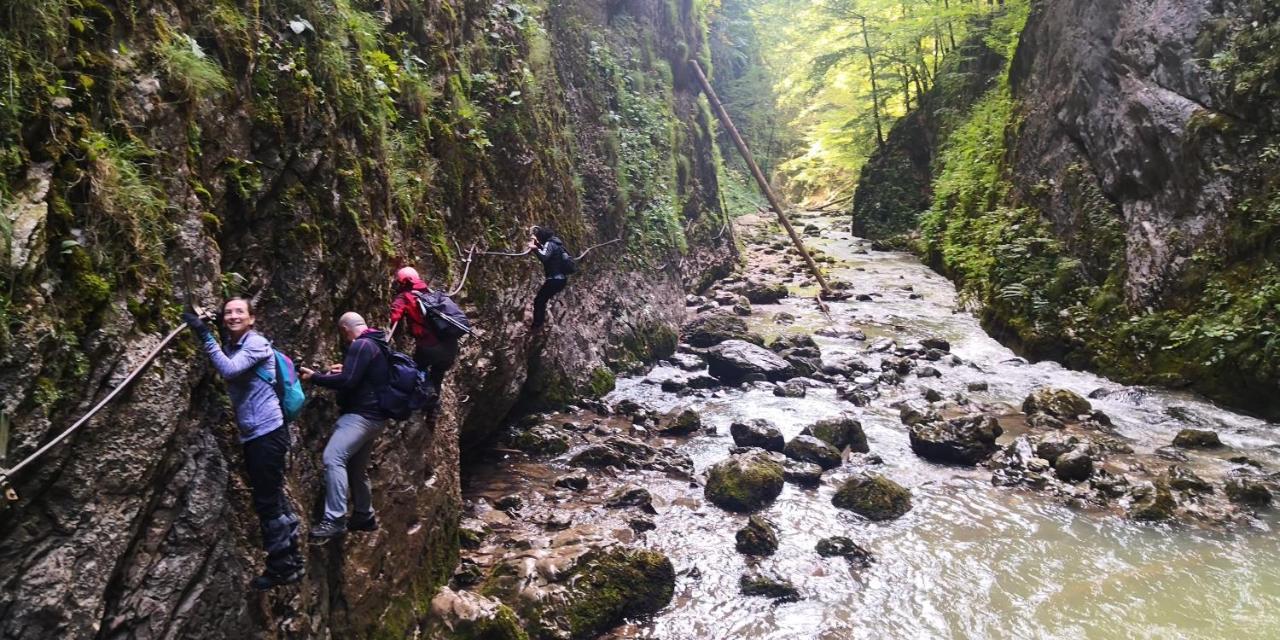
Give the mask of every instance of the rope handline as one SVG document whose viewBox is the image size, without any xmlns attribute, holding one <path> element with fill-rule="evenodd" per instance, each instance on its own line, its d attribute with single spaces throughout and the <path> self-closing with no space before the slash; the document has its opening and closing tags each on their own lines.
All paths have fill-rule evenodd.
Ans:
<svg viewBox="0 0 1280 640">
<path fill-rule="evenodd" d="M 534 250 L 531 248 L 519 253 L 500 251 L 485 251 L 479 252 L 479 255 L 485 255 L 515 257 L 528 255 Z M 623 241 L 622 237 L 617 238 L 590 246 L 573 259 L 576 261 L 583 259 L 589 252 L 596 248 Z"/>
<path fill-rule="evenodd" d="M 592 250 L 596 248 L 619 242 L 623 240 L 622 236 L 618 238 L 590 246 L 574 259 L 576 261 L 580 261 Z"/>
<path fill-rule="evenodd" d="M 473 244 L 467 253 L 467 257 L 464 261 L 464 271 L 460 281 L 457 286 L 450 291 L 447 295 L 450 297 L 456 296 L 462 289 L 465 285 L 469 272 L 469 270 L 473 257 L 476 252 L 476 245 L 474 242 Z"/>
<path fill-rule="evenodd" d="M 187 328 L 185 324 L 180 324 L 147 354 L 140 365 L 136 368 L 119 384 L 114 388 L 87 413 L 68 428 L 14 466 L 6 469 L 0 467 L 0 487 L 7 486 L 11 477 L 19 471 L 42 456 L 55 446 L 67 438 L 85 424 L 123 390 L 129 386 L 133 380 L 147 368 L 164 347 L 168 345 L 176 336 Z"/>
</svg>

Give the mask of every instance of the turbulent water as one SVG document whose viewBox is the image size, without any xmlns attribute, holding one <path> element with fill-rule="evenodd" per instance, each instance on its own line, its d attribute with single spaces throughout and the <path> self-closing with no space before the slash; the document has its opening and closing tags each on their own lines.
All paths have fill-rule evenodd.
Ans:
<svg viewBox="0 0 1280 640">
<path fill-rule="evenodd" d="M 1086 394 L 1101 388 L 1117 391 L 1094 401 L 1140 455 L 1169 444 L 1177 430 L 1190 426 L 1217 430 L 1232 453 L 1194 454 L 1189 465 L 1202 469 L 1243 451 L 1270 470 L 1280 462 L 1280 438 L 1262 421 L 1235 414 L 1190 395 L 1154 389 L 1122 387 L 1103 378 L 1049 363 L 1027 364 L 983 332 L 973 315 L 958 311 L 955 287 L 906 254 L 860 251 L 858 241 L 832 228 L 814 243 L 839 261 L 831 275 L 853 283 L 856 291 L 882 294 L 872 302 L 831 303 L 828 320 L 812 299 L 790 298 L 775 306 L 757 306 L 750 322 L 761 334 L 810 333 L 824 326 L 865 330 L 867 342 L 815 337 L 827 358 L 842 352 L 861 353 L 879 335 L 904 343 L 930 336 L 945 336 L 966 365 L 941 366 L 943 377 L 920 382 L 914 378 L 855 412 L 865 427 L 872 451 L 885 461 L 876 471 L 912 489 L 914 508 L 899 520 L 873 523 L 830 505 L 841 470 L 828 473 L 819 489 L 806 489 L 790 484 L 763 514 L 777 526 L 781 545 L 774 556 L 753 560 L 734 551 L 734 533 L 746 520 L 705 503 L 699 485 L 650 477 L 645 485 L 655 496 L 657 528 L 635 540 L 669 554 L 679 573 L 674 602 L 655 618 L 616 630 L 614 636 L 673 639 L 734 638 L 1227 638 L 1280 636 L 1280 548 L 1270 515 L 1227 531 L 1207 526 L 1139 524 L 1108 511 L 1071 508 L 1047 495 L 990 485 L 990 471 L 932 464 L 913 454 L 893 401 L 917 396 L 923 383 L 948 395 L 961 391 L 977 402 L 1018 404 L 1036 386 L 1051 385 Z M 827 389 L 811 390 L 805 399 L 779 398 L 764 388 L 719 390 L 702 399 L 661 392 L 655 383 L 680 372 L 660 366 L 643 377 L 622 378 L 607 401 L 632 399 L 659 410 L 694 407 L 717 432 L 675 442 L 700 472 L 727 455 L 731 421 L 766 417 L 790 439 L 809 423 L 853 409 Z M 779 604 L 739 594 L 738 577 L 753 563 L 790 578 L 804 596 L 799 602 Z M 828 535 L 846 535 L 872 552 L 877 560 L 866 569 L 815 554 L 814 543 Z M 473 476 L 468 494 L 491 492 L 498 477 L 514 475 L 498 466 Z M 797 316 L 795 324 L 777 325 L 772 317 L 782 310 Z M 988 382 L 988 391 L 966 392 L 967 382 Z"/>
</svg>

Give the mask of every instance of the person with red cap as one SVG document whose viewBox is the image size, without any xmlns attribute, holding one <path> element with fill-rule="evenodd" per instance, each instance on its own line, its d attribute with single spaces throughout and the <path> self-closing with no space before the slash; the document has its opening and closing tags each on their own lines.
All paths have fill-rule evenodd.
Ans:
<svg viewBox="0 0 1280 640">
<path fill-rule="evenodd" d="M 420 370 L 426 371 L 436 389 L 440 390 L 446 372 L 455 364 L 460 349 L 458 338 L 442 335 L 426 317 L 419 301 L 419 295 L 430 295 L 434 293 L 413 267 L 403 267 L 396 272 L 395 279 L 396 295 L 391 305 L 390 320 L 394 327 L 398 322 L 415 340 L 414 360 Z"/>
</svg>

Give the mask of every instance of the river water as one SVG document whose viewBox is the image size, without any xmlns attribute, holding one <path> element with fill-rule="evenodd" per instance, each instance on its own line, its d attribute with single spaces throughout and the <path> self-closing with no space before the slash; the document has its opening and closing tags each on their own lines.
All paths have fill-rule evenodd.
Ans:
<svg viewBox="0 0 1280 640">
<path fill-rule="evenodd" d="M 861 409 L 839 400 L 831 389 L 813 389 L 802 399 L 776 397 L 764 387 L 720 389 L 702 398 L 663 393 L 655 383 L 682 372 L 662 365 L 644 375 L 620 379 L 608 402 L 631 399 L 661 411 L 694 407 L 716 431 L 670 442 L 693 459 L 697 473 L 725 458 L 732 443 L 728 424 L 747 418 L 768 418 L 790 439 L 814 421 L 852 410 L 861 420 L 873 451 L 885 462 L 875 470 L 912 490 L 914 509 L 898 520 L 874 523 L 833 507 L 830 500 L 844 469 L 828 472 L 815 490 L 787 483 L 779 499 L 762 514 L 776 525 L 781 544 L 775 555 L 755 560 L 735 552 L 734 535 L 747 519 L 704 503 L 700 486 L 633 472 L 654 495 L 656 529 L 633 538 L 619 526 L 622 541 L 656 548 L 670 556 L 679 574 L 673 603 L 653 619 L 626 625 L 609 636 L 674 640 L 728 638 L 792 639 L 899 638 L 1280 638 L 1280 545 L 1270 513 L 1228 528 L 1190 524 L 1141 524 L 1112 511 L 1070 507 L 1048 495 L 991 485 L 990 471 L 934 464 L 913 455 L 893 401 L 919 396 L 922 383 L 949 395 L 960 391 L 976 402 L 1017 404 L 1032 390 L 1045 384 L 1087 394 L 1100 388 L 1119 391 L 1094 401 L 1141 457 L 1169 444 L 1179 428 L 1214 428 L 1231 448 L 1221 453 L 1192 454 L 1189 466 L 1209 475 L 1230 466 L 1224 458 L 1244 453 L 1272 471 L 1280 465 L 1280 437 L 1265 422 L 1229 412 L 1191 394 L 1154 389 L 1125 388 L 1106 379 L 1048 362 L 1027 364 L 986 334 L 972 315 L 958 310 L 955 287 L 905 253 L 867 252 L 833 220 L 816 220 L 826 231 L 811 243 L 838 260 L 830 274 L 854 284 L 854 291 L 881 294 L 875 301 L 830 303 L 829 320 L 811 298 L 790 297 L 778 305 L 757 306 L 748 321 L 760 334 L 811 333 L 823 327 L 864 330 L 867 342 L 815 336 L 827 359 L 843 352 L 868 357 L 867 344 L 885 335 L 905 344 L 929 336 L 944 336 L 965 365 L 941 366 L 942 378 L 907 381 Z M 751 564 L 770 569 L 794 582 L 804 596 L 798 602 L 777 604 L 739 594 L 738 578 Z M 846 535 L 873 553 L 876 561 L 865 568 L 815 554 L 814 543 L 828 535 Z M 509 471 L 499 467 L 470 479 L 469 498 Z M 779 325 L 772 318 L 781 310 L 796 316 L 795 324 Z M 986 381 L 988 391 L 967 392 L 968 382 Z"/>
</svg>

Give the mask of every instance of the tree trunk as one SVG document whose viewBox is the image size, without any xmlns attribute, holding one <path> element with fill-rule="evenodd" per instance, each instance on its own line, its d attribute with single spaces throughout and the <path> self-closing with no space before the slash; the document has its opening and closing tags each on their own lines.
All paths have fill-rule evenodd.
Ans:
<svg viewBox="0 0 1280 640">
<path fill-rule="evenodd" d="M 869 42 L 865 16 L 859 16 L 865 53 L 868 61 L 873 105 L 873 115 L 876 131 L 878 147 L 882 149 L 885 145 L 882 127 L 879 103 L 879 93 L 875 62 Z"/>
</svg>

